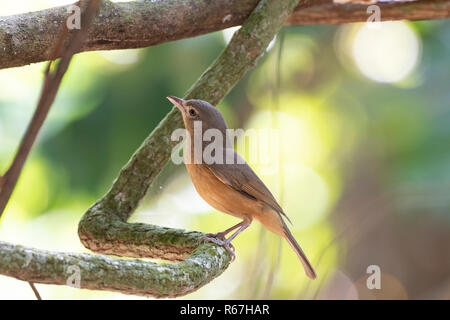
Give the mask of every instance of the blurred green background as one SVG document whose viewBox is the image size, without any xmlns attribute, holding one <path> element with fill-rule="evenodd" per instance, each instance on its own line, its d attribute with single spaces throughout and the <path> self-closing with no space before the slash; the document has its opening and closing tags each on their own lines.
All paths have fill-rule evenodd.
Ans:
<svg viewBox="0 0 450 320">
<path fill-rule="evenodd" d="M 236 86 L 218 107 L 231 128 L 278 130 L 278 144 L 258 145 L 259 163 L 251 164 L 273 192 L 293 222 L 293 232 L 316 268 L 319 279 L 312 282 L 305 277 L 300 263 L 287 244 L 265 231 L 257 222 L 234 241 L 238 258 L 220 277 L 186 298 L 197 299 L 245 299 L 260 298 L 283 299 L 450 299 L 450 21 L 390 22 L 379 25 L 353 24 L 338 26 L 287 27 L 260 60 L 258 66 Z M 107 191 L 120 169 L 144 139 L 172 107 L 165 97 L 169 95 L 182 96 L 225 46 L 234 29 L 143 49 L 79 54 L 73 59 L 51 111 L 0 224 L 0 240 L 51 250 L 86 252 L 78 240 L 77 224 L 86 209 Z M 183 165 L 170 164 L 152 187 L 131 220 L 208 232 L 220 231 L 238 222 L 235 218 L 215 211 L 196 194 Z M 6 170 L 31 117 L 41 88 L 45 64 L 34 64 L 26 67 L 0 70 L 0 173 Z M 114 293 L 37 284 L 43 299 L 116 299 L 137 298 Z M 35 299 L 27 283 L 0 275 L 0 299 L 22 298 Z M 62 1 L 1 1 L 0 16 L 55 6 Z M 381 290 L 369 290 L 366 285 L 367 267 L 378 265 L 382 273 Z M 263 169 L 268 163 L 276 168 L 273 173 Z"/>
</svg>

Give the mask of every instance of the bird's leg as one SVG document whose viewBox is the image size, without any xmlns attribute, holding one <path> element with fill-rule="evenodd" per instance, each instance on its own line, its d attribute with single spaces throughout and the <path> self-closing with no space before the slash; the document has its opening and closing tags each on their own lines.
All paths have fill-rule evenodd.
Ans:
<svg viewBox="0 0 450 320">
<path fill-rule="evenodd" d="M 243 221 L 221 232 L 215 233 L 208 233 L 204 236 L 199 239 L 201 239 L 205 237 L 212 238 L 218 238 L 225 241 L 226 240 L 225 236 L 232 231 L 242 226 L 245 222 L 246 221 Z"/>
<path fill-rule="evenodd" d="M 236 236 L 249 227 L 252 221 L 252 217 L 246 217 L 243 221 L 232 227 L 222 232 L 214 234 L 207 234 L 198 239 L 201 241 L 209 241 L 215 243 L 224 247 L 232 256 L 232 262 L 235 258 L 235 252 L 234 254 L 235 249 L 231 242 Z M 229 233 L 236 228 L 240 228 L 226 240 L 225 235 Z"/>
<path fill-rule="evenodd" d="M 240 223 L 241 225 L 237 231 L 228 238 L 225 242 L 229 244 L 231 244 L 231 241 L 239 234 L 251 225 L 252 219 L 251 217 L 250 219 L 246 219 L 244 220 Z"/>
</svg>

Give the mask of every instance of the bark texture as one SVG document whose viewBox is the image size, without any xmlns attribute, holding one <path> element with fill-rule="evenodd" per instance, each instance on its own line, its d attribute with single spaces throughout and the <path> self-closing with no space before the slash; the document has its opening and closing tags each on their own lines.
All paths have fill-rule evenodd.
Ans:
<svg viewBox="0 0 450 320">
<path fill-rule="evenodd" d="M 196 249 L 189 258 L 176 264 L 164 263 L 160 264 L 134 259 L 120 259 L 99 255 L 45 251 L 6 243 L 0 241 L 0 270 L 2 274 L 22 280 L 38 283 L 74 286 L 87 289 L 116 291 L 128 294 L 159 297 L 172 297 L 184 295 L 194 291 L 205 284 L 205 280 L 210 280 L 216 277 L 226 269 L 230 261 L 225 249 L 208 243 L 203 244 Z"/>
<path fill-rule="evenodd" d="M 135 48 L 141 48 L 161 43 L 195 36 L 220 30 L 233 26 L 241 25 L 245 21 L 257 4 L 258 0 L 166 0 L 164 1 L 146 1 L 119 3 L 104 1 L 99 15 L 90 33 L 87 41 L 81 51 L 105 50 Z M 61 28 L 69 14 L 67 5 L 41 11 L 9 16 L 0 18 L 0 68 L 14 67 L 49 60 L 55 42 Z M 356 4 L 337 4 L 330 0 L 306 0 L 300 2 L 285 23 L 289 25 L 332 24 L 366 21 L 370 15 L 366 11 L 368 5 Z M 381 10 L 381 21 L 406 19 L 411 20 L 450 18 L 450 0 L 417 0 L 415 1 L 391 1 L 377 3 Z"/>
</svg>

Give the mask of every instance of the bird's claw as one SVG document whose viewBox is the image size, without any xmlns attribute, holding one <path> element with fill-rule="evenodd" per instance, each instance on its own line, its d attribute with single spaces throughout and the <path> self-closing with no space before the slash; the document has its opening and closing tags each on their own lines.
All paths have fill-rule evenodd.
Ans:
<svg viewBox="0 0 450 320">
<path fill-rule="evenodd" d="M 225 234 L 221 232 L 217 232 L 219 233 L 208 233 L 198 239 L 200 240 L 208 238 L 213 238 L 223 240 L 221 241 L 226 241 Z"/>
<path fill-rule="evenodd" d="M 198 239 L 198 242 L 206 241 L 215 243 L 223 247 L 229 252 L 232 257 L 232 263 L 235 259 L 235 249 L 232 243 L 228 241 L 227 240 L 224 235 L 220 233 L 215 233 L 217 234 L 206 234 Z"/>
</svg>

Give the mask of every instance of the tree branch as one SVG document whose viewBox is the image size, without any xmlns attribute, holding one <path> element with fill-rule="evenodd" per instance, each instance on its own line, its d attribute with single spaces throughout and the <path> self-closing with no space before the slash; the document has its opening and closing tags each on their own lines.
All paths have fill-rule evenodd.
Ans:
<svg viewBox="0 0 450 320">
<path fill-rule="evenodd" d="M 172 297 L 186 294 L 195 290 L 223 272 L 229 263 L 229 258 L 225 253 L 226 249 L 209 243 L 204 243 L 187 259 L 176 264 L 158 264 L 140 260 L 120 259 L 100 255 L 86 254 L 78 254 L 40 250 L 6 243 L 0 241 L 0 273 L 22 280 L 37 283 L 78 286 L 76 281 L 72 282 L 73 277 L 79 275 L 79 287 L 87 289 L 116 291 L 128 294 L 161 297 Z"/>
<path fill-rule="evenodd" d="M 340 24 L 358 22 L 366 22 L 368 18 L 371 14 L 367 13 L 368 4 L 337 4 L 329 0 L 314 1 L 315 5 L 302 9 L 304 5 L 300 4 L 286 22 L 286 25 L 305 25 L 310 24 L 314 25 L 323 24 Z M 376 3 L 380 9 L 381 17 L 381 21 L 404 20 L 432 20 L 450 18 L 450 0 L 412 0 L 400 1 L 396 0 Z"/>
<path fill-rule="evenodd" d="M 147 138 L 121 171 L 110 190 L 85 213 L 79 224 L 79 234 L 81 242 L 88 248 L 96 252 L 122 256 L 159 258 L 180 262 L 173 264 L 158 264 L 137 260 L 127 260 L 88 254 L 73 254 L 49 252 L 22 247 L 0 242 L 0 273 L 28 281 L 56 284 L 67 284 L 67 271 L 70 266 L 76 265 L 80 268 L 81 288 L 112 290 L 130 294 L 163 297 L 173 297 L 187 294 L 204 285 L 222 273 L 228 266 L 231 261 L 231 255 L 222 247 L 211 243 L 198 243 L 198 239 L 204 233 L 167 228 L 139 223 L 126 223 L 128 219 L 146 193 L 147 189 L 170 159 L 171 151 L 177 142 L 170 140 L 171 132 L 183 125 L 180 114 L 174 106 L 168 114 Z M 234 35 L 228 46 L 196 82 L 185 97 L 203 99 L 216 105 L 256 62 L 297 4 L 297 0 L 261 0 L 241 28 Z"/>
<path fill-rule="evenodd" d="M 165 1 L 153 1 L 118 3 L 105 1 L 90 33 L 87 41 L 81 51 L 105 50 L 147 47 L 161 43 L 191 37 L 224 29 L 233 26 L 241 25 L 256 6 L 258 0 L 220 0 L 208 1 L 186 0 L 167 0 Z M 0 68 L 14 67 L 49 60 L 52 46 L 55 42 L 58 31 L 67 14 L 68 5 L 41 11 L 10 16 L 0 18 Z M 331 0 L 307 0 L 301 2 L 286 22 L 287 25 L 326 24 L 337 24 L 362 21 L 366 21 L 369 16 L 366 12 L 367 6 L 354 4 L 336 4 Z M 401 2 L 395 1 L 378 3 L 383 21 L 405 19 L 412 20 L 450 18 L 450 0 L 418 0 Z"/>
</svg>

